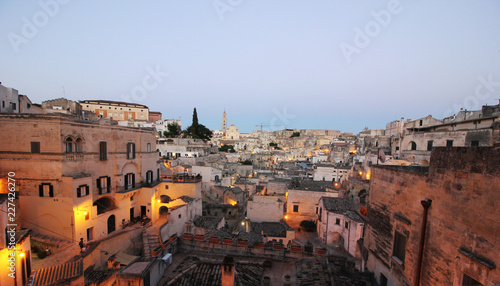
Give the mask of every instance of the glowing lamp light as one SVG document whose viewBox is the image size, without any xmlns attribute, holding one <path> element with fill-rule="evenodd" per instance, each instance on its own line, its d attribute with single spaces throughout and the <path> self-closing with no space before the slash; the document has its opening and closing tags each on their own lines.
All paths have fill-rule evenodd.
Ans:
<svg viewBox="0 0 500 286">
<path fill-rule="evenodd" d="M 243 227 L 245 224 L 245 222 L 242 221 L 241 224 Z"/>
<path fill-rule="evenodd" d="M 89 213 L 85 212 L 84 211 L 84 215 L 87 215 Z"/>
<path fill-rule="evenodd" d="M 24 257 L 25 255 L 24 251 L 23 253 L 22 251 L 19 255 L 20 257 Z"/>
<path fill-rule="evenodd" d="M 364 173 L 361 171 L 360 170 L 359 175 L 362 175 Z"/>
<path fill-rule="evenodd" d="M 160 201 L 162 200 L 157 200 L 158 203 L 162 202 Z"/>
<path fill-rule="evenodd" d="M 283 217 L 286 219 L 288 219 L 288 216 L 286 215 Z"/>
</svg>

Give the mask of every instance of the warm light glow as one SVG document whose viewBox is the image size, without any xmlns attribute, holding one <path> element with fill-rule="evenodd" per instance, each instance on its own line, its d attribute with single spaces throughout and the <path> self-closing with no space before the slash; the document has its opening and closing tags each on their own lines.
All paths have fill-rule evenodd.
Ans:
<svg viewBox="0 0 500 286">
<path fill-rule="evenodd" d="M 235 202 L 231 202 L 231 205 L 234 206 L 238 203 Z"/>
<path fill-rule="evenodd" d="M 24 257 L 25 256 L 24 252 L 22 252 L 18 255 L 21 257 Z"/>
<path fill-rule="evenodd" d="M 359 171 L 359 175 L 362 175 L 364 173 L 361 171 Z"/>
<path fill-rule="evenodd" d="M 157 202 L 160 203 L 162 201 L 158 199 Z"/>
<path fill-rule="evenodd" d="M 87 212 L 84 212 L 84 215 L 87 215 Z"/>
<path fill-rule="evenodd" d="M 283 217 L 286 219 L 288 219 L 288 216 L 286 215 Z"/>
<path fill-rule="evenodd" d="M 243 222 L 242 220 L 241 225 L 244 226 L 245 224 L 244 220 Z"/>
</svg>

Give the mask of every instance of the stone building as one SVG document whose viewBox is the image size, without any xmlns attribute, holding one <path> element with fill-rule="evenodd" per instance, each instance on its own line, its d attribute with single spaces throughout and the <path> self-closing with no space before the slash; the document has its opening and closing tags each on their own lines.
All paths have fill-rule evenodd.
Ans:
<svg viewBox="0 0 500 286">
<path fill-rule="evenodd" d="M 329 197 L 338 197 L 339 194 L 337 190 L 333 187 L 331 182 L 313 181 L 303 180 L 298 183 L 292 182 L 286 194 L 286 210 L 287 222 L 291 227 L 295 228 L 299 227 L 301 220 L 317 220 L 317 210 L 319 199 L 324 196 Z"/>
<path fill-rule="evenodd" d="M 332 244 L 343 248 L 354 257 L 361 258 L 361 250 L 359 246 L 359 241 L 363 236 L 364 218 L 358 213 L 352 200 L 348 198 L 325 197 L 321 197 L 318 204 L 317 229 L 318 237 L 326 244 Z"/>
<path fill-rule="evenodd" d="M 496 244 L 500 236 L 499 209 L 496 204 L 500 199 L 500 147 L 454 148 L 440 148 L 432 150 L 430 167 L 408 166 L 373 166 L 372 171 L 371 190 L 368 203 L 367 218 L 368 224 L 364 240 L 365 249 L 363 257 L 367 267 L 375 276 L 380 285 L 500 285 L 500 271 L 498 267 L 500 256 L 500 251 Z"/>
<path fill-rule="evenodd" d="M 158 192 L 159 172 L 158 157 L 155 146 L 155 132 L 151 129 L 131 128 L 116 126 L 109 119 L 91 122 L 63 114 L 0 114 L 0 125 L 5 133 L 9 135 L 10 140 L 0 140 L 0 169 L 2 173 L 15 172 L 19 187 L 20 210 L 20 217 L 23 227 L 31 228 L 35 232 L 77 242 L 81 236 L 87 241 L 99 238 L 113 232 L 123 220 L 128 221 L 136 217 L 145 215 L 153 219 L 158 217 L 155 197 Z"/>
<path fill-rule="evenodd" d="M 19 97 L 18 90 L 3 86 L 0 82 L 0 113 L 19 113 L 20 108 L 19 107 Z"/>
<path fill-rule="evenodd" d="M 349 171 L 350 171 L 351 167 L 347 166 L 336 165 L 326 164 L 319 164 L 314 171 L 313 178 L 314 181 L 319 181 L 338 182 L 342 183 L 343 181 L 347 179 Z"/>
<path fill-rule="evenodd" d="M 256 194 L 249 199 L 247 205 L 247 217 L 253 222 L 278 222 L 283 219 L 284 213 L 284 205 L 285 203 L 281 196 L 276 196 L 258 195 Z"/>
<path fill-rule="evenodd" d="M 123 102 L 104 100 L 84 100 L 79 102 L 83 109 L 91 111 L 103 118 L 107 118 L 112 117 L 116 120 L 149 120 L 149 109 L 147 106 L 139 104 Z"/>
</svg>

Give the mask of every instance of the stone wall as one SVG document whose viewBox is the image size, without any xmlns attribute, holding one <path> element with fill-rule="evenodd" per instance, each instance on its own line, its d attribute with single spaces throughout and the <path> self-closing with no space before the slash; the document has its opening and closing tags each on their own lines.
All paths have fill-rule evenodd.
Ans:
<svg viewBox="0 0 500 286">
<path fill-rule="evenodd" d="M 432 153 L 429 174 L 412 172 L 378 166 L 372 167 L 372 176 L 367 217 L 369 223 L 365 237 L 365 245 L 369 251 L 367 262 L 368 269 L 374 273 L 378 282 L 382 274 L 388 278 L 388 285 L 413 285 L 415 281 L 424 209 L 420 202 L 425 199 L 433 200 L 429 211 L 424 245 L 421 278 L 421 285 L 460 285 L 465 274 L 486 286 L 500 283 L 500 272 L 496 267 L 500 261 L 500 249 L 495 247 L 500 231 L 499 217 L 500 211 L 495 204 L 500 198 L 500 193 L 497 188 L 500 184 L 500 148 L 488 147 L 476 148 L 435 148 Z M 393 257 L 395 231 L 406 237 L 405 256 L 402 263 Z"/>
</svg>

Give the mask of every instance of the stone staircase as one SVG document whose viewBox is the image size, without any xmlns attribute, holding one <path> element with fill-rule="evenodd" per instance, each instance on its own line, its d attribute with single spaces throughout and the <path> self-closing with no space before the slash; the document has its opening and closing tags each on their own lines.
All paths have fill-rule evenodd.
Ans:
<svg viewBox="0 0 500 286">
<path fill-rule="evenodd" d="M 152 258 L 152 251 L 156 248 L 160 246 L 160 238 L 158 234 L 152 234 L 147 232 L 144 228 L 142 232 L 143 246 L 144 244 L 143 251 L 143 257 L 148 260 Z"/>
<path fill-rule="evenodd" d="M 31 232 L 30 236 L 32 243 L 32 245 L 37 245 L 46 247 L 50 248 L 52 252 L 57 252 L 57 250 L 64 249 L 74 245 L 78 243 L 79 242 L 72 242 L 68 240 L 65 240 L 45 235 L 35 232 Z"/>
</svg>

